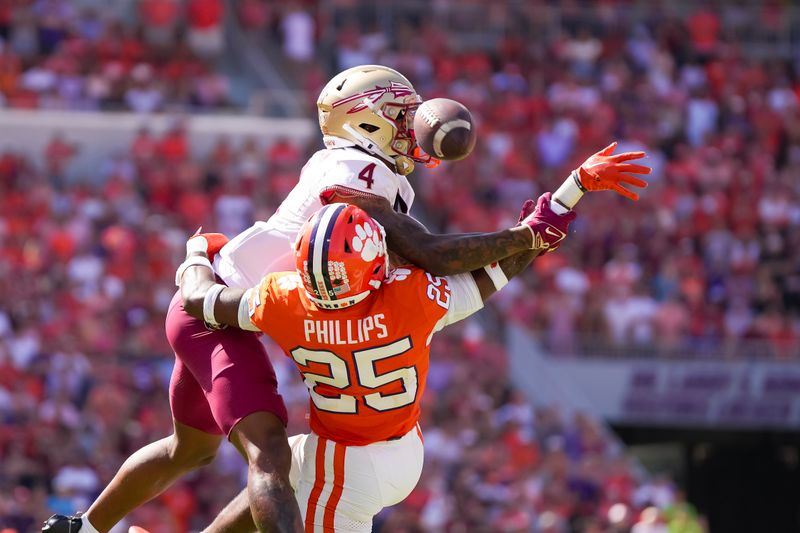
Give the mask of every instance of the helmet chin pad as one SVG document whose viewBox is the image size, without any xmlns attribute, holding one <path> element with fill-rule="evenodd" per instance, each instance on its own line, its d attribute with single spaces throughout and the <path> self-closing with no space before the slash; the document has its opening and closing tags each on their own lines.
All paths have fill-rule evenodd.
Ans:
<svg viewBox="0 0 800 533">
<path fill-rule="evenodd" d="M 320 308 L 330 310 L 347 308 L 364 300 L 372 291 L 366 291 L 348 298 L 330 301 L 323 300 L 315 297 L 313 293 L 306 291 L 307 298 Z"/>
</svg>

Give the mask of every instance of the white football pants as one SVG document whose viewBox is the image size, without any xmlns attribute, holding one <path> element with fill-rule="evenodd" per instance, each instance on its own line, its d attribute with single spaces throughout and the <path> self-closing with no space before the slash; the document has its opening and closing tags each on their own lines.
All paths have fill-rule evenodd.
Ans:
<svg viewBox="0 0 800 533">
<path fill-rule="evenodd" d="M 288 439 L 293 453 L 290 480 L 296 493 L 307 533 L 362 533 L 371 531 L 373 517 L 384 507 L 394 505 L 405 499 L 417 484 L 422 470 L 423 460 L 423 447 L 420 430 L 416 427 L 399 439 L 375 443 L 364 446 L 346 446 L 318 436 L 314 433 L 297 435 Z"/>
</svg>

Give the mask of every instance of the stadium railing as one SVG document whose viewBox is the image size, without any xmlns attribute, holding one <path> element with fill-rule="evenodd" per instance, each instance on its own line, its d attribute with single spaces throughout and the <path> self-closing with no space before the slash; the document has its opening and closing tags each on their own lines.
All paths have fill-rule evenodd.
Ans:
<svg viewBox="0 0 800 533">
<path fill-rule="evenodd" d="M 98 167 L 105 159 L 128 148 L 141 127 L 147 127 L 156 137 L 179 123 L 186 127 L 192 154 L 197 156 L 210 153 L 215 141 L 224 136 L 237 145 L 245 138 L 254 137 L 261 144 L 268 144 L 280 138 L 286 138 L 297 141 L 302 145 L 318 131 L 316 123 L 308 119 L 275 119 L 238 115 L 168 115 L 164 114 L 146 115 L 122 112 L 94 112 L 0 109 L 0 149 L 12 149 L 36 158 L 40 157 L 55 132 L 61 132 L 67 141 L 78 145 L 78 153 L 68 169 L 66 178 L 72 179 L 97 173 L 89 171 Z"/>
<path fill-rule="evenodd" d="M 664 358 L 639 352 L 637 357 L 630 352 L 623 357 L 610 354 L 586 358 L 548 355 L 536 338 L 518 324 L 508 327 L 507 339 L 510 362 L 510 380 L 536 404 L 561 405 L 565 411 L 576 410 L 587 412 L 609 422 L 638 425 L 673 425 L 684 426 L 798 429 L 800 425 L 800 368 L 795 361 L 760 358 Z"/>
</svg>

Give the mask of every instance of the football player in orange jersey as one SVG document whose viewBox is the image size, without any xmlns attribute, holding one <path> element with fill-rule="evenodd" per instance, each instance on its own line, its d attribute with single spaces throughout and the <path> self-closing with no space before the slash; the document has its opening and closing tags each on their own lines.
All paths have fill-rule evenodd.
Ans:
<svg viewBox="0 0 800 533">
<path fill-rule="evenodd" d="M 295 489 L 307 532 L 371 531 L 373 517 L 384 507 L 401 502 L 415 486 L 422 470 L 423 450 L 418 418 L 427 375 L 430 340 L 435 332 L 482 309 L 483 301 L 525 268 L 542 251 L 553 251 L 564 237 L 575 212 L 557 215 L 550 208 L 550 193 L 544 194 L 535 206 L 528 200 L 519 221 L 530 229 L 538 246 L 471 273 L 438 278 L 415 266 L 390 270 L 383 228 L 359 207 L 341 203 L 326 205 L 305 223 L 294 246 L 296 272 L 269 273 L 258 286 L 246 290 L 218 285 L 206 255 L 210 244 L 204 235 L 193 236 L 187 244 L 187 259 L 178 271 L 185 312 L 214 326 L 229 326 L 266 333 L 294 360 L 310 393 L 311 433 L 290 438 L 293 459 L 290 480 Z"/>
<path fill-rule="evenodd" d="M 326 84 L 317 101 L 319 123 L 326 148 L 312 156 L 302 170 L 296 186 L 268 221 L 258 221 L 230 241 L 217 234 L 212 251 L 218 252 L 214 270 L 228 287 L 251 287 L 267 273 L 292 267 L 281 266 L 304 221 L 324 204 L 344 201 L 358 205 L 385 227 L 393 253 L 438 275 L 461 274 L 530 248 L 532 235 L 519 226 L 489 233 L 433 235 L 409 215 L 415 194 L 406 176 L 417 163 L 424 163 L 431 158 L 418 152 L 412 118 L 422 100 L 405 75 L 381 65 L 360 65 L 339 73 Z M 43 528 L 44 533 L 107 532 L 133 509 L 156 496 L 184 474 L 212 461 L 225 435 L 248 460 L 253 512 L 260 527 L 279 527 L 282 532 L 300 530 L 299 510 L 288 503 L 294 499 L 287 480 L 289 450 L 286 444 L 286 411 L 277 389 L 277 381 L 264 348 L 253 333 L 233 329 L 208 331 L 204 323 L 185 314 L 177 296 L 168 307 L 166 333 L 177 358 L 170 383 L 170 406 L 174 421 L 173 434 L 143 447 L 130 457 L 83 516 L 52 515 Z M 616 143 L 590 157 L 568 177 L 553 197 L 553 210 L 568 210 L 584 192 L 610 189 L 635 200 L 636 194 L 621 185 L 647 186 L 633 174 L 648 174 L 650 169 L 629 162 L 645 156 L 643 152 L 613 154 Z"/>
<path fill-rule="evenodd" d="M 213 251 L 219 252 L 213 267 L 227 286 L 248 288 L 269 272 L 278 270 L 305 219 L 324 204 L 345 201 L 358 205 L 385 227 L 393 251 L 409 261 L 439 275 L 463 273 L 523 251 L 531 246 L 531 234 L 518 226 L 490 233 L 441 235 L 431 234 L 409 214 L 415 195 L 407 176 L 417 163 L 429 162 L 430 157 L 418 150 L 412 119 L 422 100 L 409 80 L 396 70 L 380 65 L 360 65 L 339 73 L 326 84 L 317 101 L 319 123 L 325 148 L 312 156 L 302 170 L 296 186 L 268 221 L 258 221 L 230 241 L 217 234 Z M 254 497 L 250 503 L 260 528 L 276 527 L 283 531 L 298 531 L 302 526 L 287 478 L 289 450 L 286 444 L 286 411 L 277 389 L 277 381 L 264 348 L 252 332 L 229 329 L 209 332 L 202 321 L 185 315 L 179 298 L 173 298 L 167 313 L 166 332 L 177 359 L 170 382 L 170 407 L 174 422 L 173 434 L 143 447 L 126 460 L 112 480 L 83 516 L 52 515 L 41 530 L 46 533 L 107 532 L 133 509 L 156 496 L 184 474 L 211 461 L 226 435 L 248 461 L 249 482 Z M 569 176 L 553 197 L 553 210 L 568 210 L 585 191 L 611 190 L 635 200 L 636 194 L 621 184 L 643 187 L 647 184 L 633 174 L 648 174 L 650 169 L 629 162 L 645 156 L 643 152 L 614 154 L 615 143 L 589 158 Z"/>
</svg>

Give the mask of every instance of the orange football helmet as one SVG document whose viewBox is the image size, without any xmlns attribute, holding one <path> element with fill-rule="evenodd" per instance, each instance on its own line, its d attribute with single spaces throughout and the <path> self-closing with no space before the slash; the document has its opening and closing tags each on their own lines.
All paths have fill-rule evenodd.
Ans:
<svg viewBox="0 0 800 533">
<path fill-rule="evenodd" d="M 322 309 L 338 309 L 350 306 L 363 300 L 372 291 L 379 289 L 387 274 L 388 259 L 384 228 L 365 212 L 356 206 L 342 203 L 334 203 L 325 206 L 311 217 L 300 230 L 295 246 L 296 268 L 302 279 L 309 299 Z"/>
</svg>

